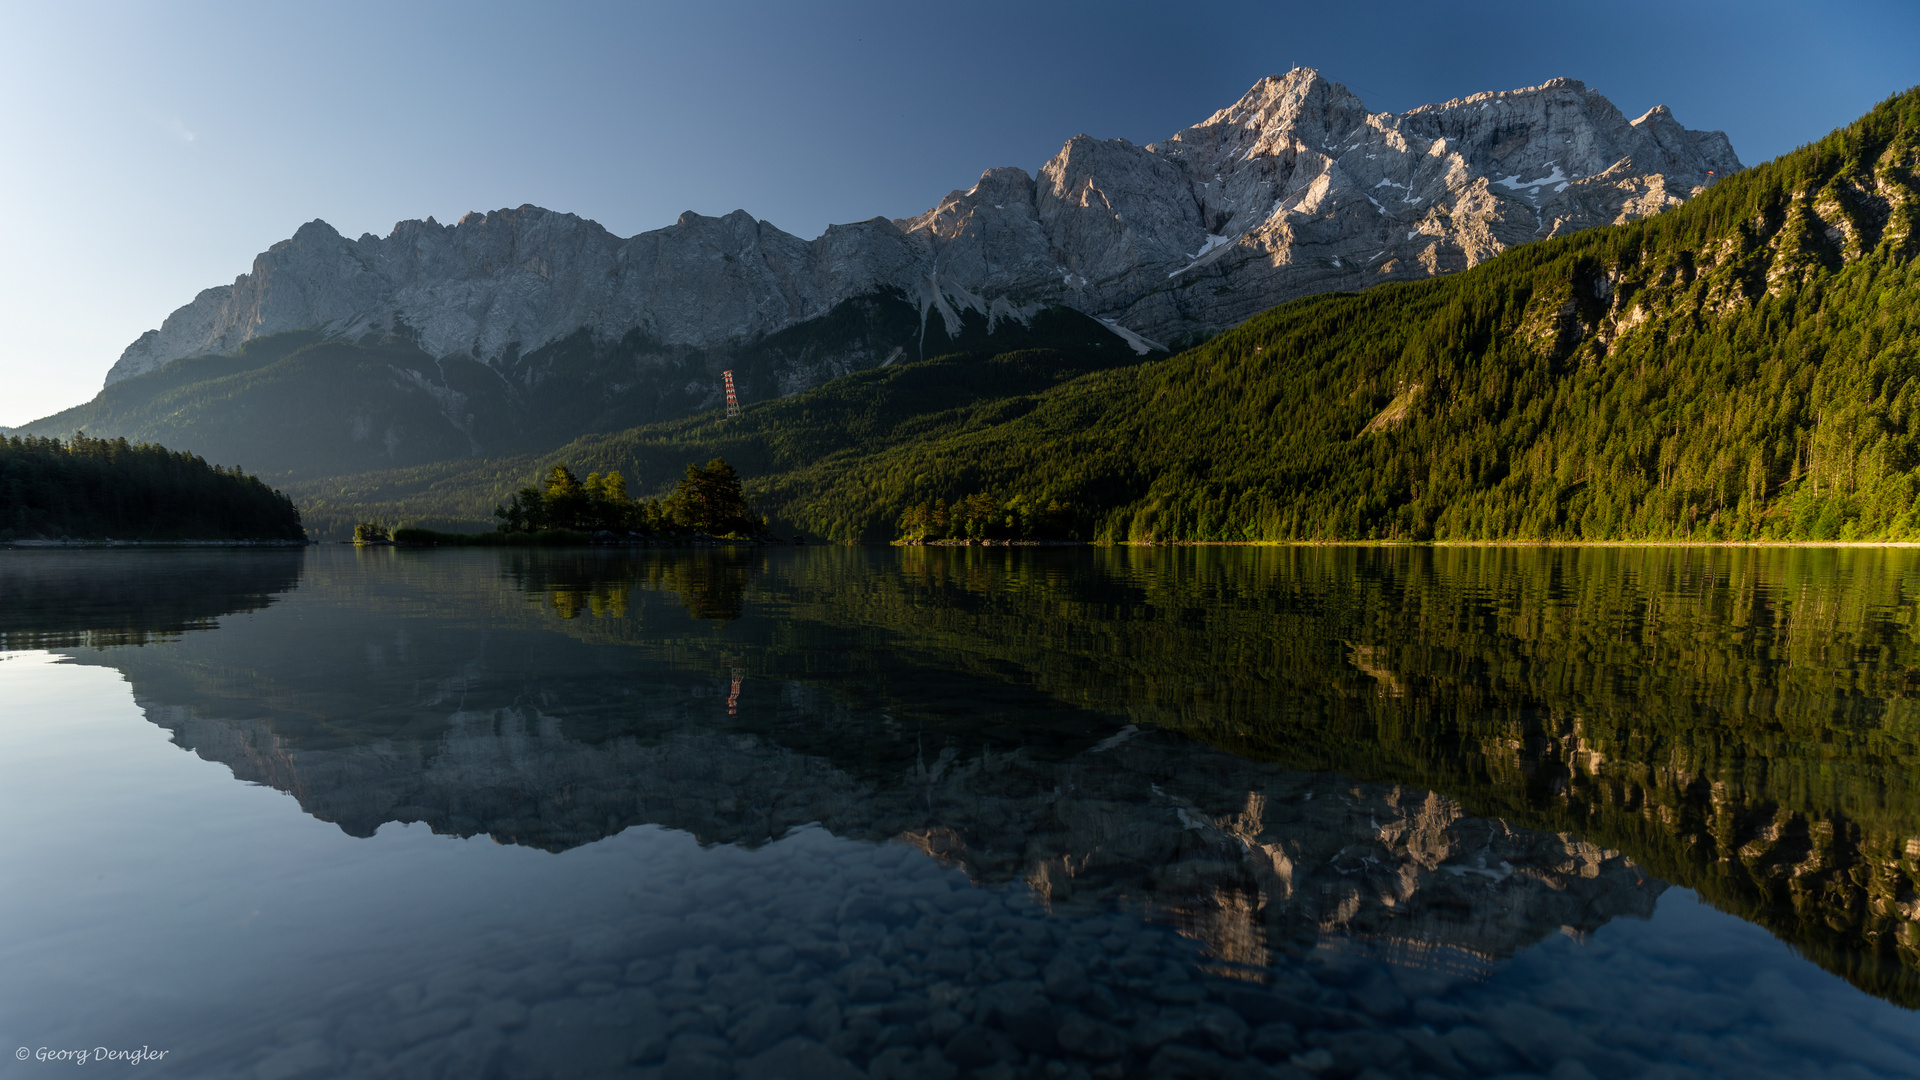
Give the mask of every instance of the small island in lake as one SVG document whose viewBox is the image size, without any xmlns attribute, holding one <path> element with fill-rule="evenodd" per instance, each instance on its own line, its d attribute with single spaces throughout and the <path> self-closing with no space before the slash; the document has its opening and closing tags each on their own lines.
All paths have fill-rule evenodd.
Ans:
<svg viewBox="0 0 1920 1080">
<path fill-rule="evenodd" d="M 132 444 L 124 438 L 102 439 L 76 434 L 69 439 L 22 436 L 0 439 L 0 543 L 63 541 L 124 541 L 169 542 L 197 541 L 306 543 L 299 511 L 289 498 L 239 469 L 213 465 L 196 455 L 149 443 Z"/>
</svg>

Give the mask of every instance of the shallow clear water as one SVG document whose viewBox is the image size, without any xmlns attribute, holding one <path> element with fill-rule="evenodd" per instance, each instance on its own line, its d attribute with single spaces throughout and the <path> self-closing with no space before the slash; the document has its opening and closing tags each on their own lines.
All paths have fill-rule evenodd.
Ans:
<svg viewBox="0 0 1920 1080">
<path fill-rule="evenodd" d="M 97 1050 L 165 1050 L 140 1075 L 280 1077 L 1277 1076 L 1909 1076 L 1920 1072 L 1919 806 L 1915 555 L 1881 551 L 857 550 L 512 553 L 309 550 L 305 552 L 0 552 L 0 881 L 0 1069 L 43 1076 Z"/>
</svg>

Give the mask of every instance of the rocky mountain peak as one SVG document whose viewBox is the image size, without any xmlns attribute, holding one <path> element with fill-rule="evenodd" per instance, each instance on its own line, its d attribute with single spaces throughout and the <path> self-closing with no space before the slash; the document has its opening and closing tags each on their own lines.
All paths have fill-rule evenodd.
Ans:
<svg viewBox="0 0 1920 1080">
<path fill-rule="evenodd" d="M 341 241 L 342 237 L 330 224 L 321 219 L 316 218 L 300 227 L 289 241 L 283 241 L 282 244 L 322 244 Z"/>
<path fill-rule="evenodd" d="M 1367 114 L 1363 103 L 1342 84 L 1329 81 L 1311 68 L 1296 68 L 1283 75 L 1268 76 L 1253 86 L 1237 103 L 1151 147 L 1155 152 L 1174 157 L 1229 145 L 1246 156 L 1272 153 L 1287 146 L 1294 138 L 1306 138 L 1310 145 L 1326 145 L 1365 121 Z"/>
</svg>

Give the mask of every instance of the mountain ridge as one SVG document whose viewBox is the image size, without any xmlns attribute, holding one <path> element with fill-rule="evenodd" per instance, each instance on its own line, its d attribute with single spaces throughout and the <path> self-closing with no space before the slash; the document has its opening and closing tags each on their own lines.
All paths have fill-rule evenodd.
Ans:
<svg viewBox="0 0 1920 1080">
<path fill-rule="evenodd" d="M 1657 211 L 1682 201 L 1711 175 L 1741 168 L 1724 134 L 1681 129 L 1662 106 L 1630 123 L 1600 94 L 1568 79 L 1420 107 L 1404 114 L 1370 113 L 1352 92 L 1306 68 L 1261 80 L 1235 104 L 1157 144 L 1074 137 L 1034 176 L 1014 167 L 989 168 L 971 189 L 953 192 L 918 217 L 833 225 L 809 242 L 738 210 L 717 218 L 685 212 L 673 225 L 622 239 L 587 218 L 532 206 L 464 215 L 457 225 L 402 220 L 389 236 L 349 240 L 318 219 L 258 256 L 251 272 L 201 293 L 127 348 L 106 378 L 110 384 L 187 356 L 229 353 L 249 339 L 296 329 L 343 339 L 407 332 L 436 360 L 463 354 L 509 373 L 512 359 L 584 329 L 603 342 L 637 329 L 669 346 L 717 347 L 820 317 L 844 300 L 894 287 L 956 331 L 959 311 L 1023 320 L 1044 304 L 1069 306 L 1152 342 L 1222 329 L 1291 296 L 1462 269 L 1518 242 Z M 1379 265 L 1354 265 L 1365 248 Z"/>
</svg>

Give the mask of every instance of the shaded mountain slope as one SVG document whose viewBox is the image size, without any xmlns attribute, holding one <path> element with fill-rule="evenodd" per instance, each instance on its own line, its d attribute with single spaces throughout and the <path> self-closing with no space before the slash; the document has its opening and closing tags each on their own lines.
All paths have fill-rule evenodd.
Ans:
<svg viewBox="0 0 1920 1080">
<path fill-rule="evenodd" d="M 690 418 L 579 438 L 555 449 L 474 461 L 452 461 L 291 483 L 316 536 L 345 535 L 367 515 L 440 528 L 484 529 L 493 527 L 492 508 L 555 461 L 566 461 L 579 472 L 621 470 L 636 493 L 670 488 L 689 462 L 723 456 L 755 484 L 756 505 L 773 514 L 780 529 L 803 528 L 818 536 L 877 529 L 883 524 L 855 515 L 843 530 L 813 522 L 765 479 L 798 485 L 810 478 L 862 467 L 877 453 L 981 429 L 1015 414 L 1023 398 L 1085 374 L 1143 363 L 1132 347 L 1087 318 L 1064 308 L 1037 315 L 1018 339 L 1034 347 L 998 352 L 1007 332 L 986 333 L 983 320 L 971 319 L 956 345 L 972 347 L 943 356 L 856 373 L 795 396 L 748 407 L 739 419 L 728 421 L 718 409 Z"/>
<path fill-rule="evenodd" d="M 826 380 L 859 367 L 878 368 L 921 356 L 923 350 L 969 354 L 1065 341 L 1118 356 L 1134 354 L 1124 338 L 1083 315 L 1055 307 L 996 323 L 969 311 L 949 333 L 942 322 L 925 327 L 910 302 L 897 292 L 848 299 L 824 316 L 720 354 L 684 349 L 663 360 L 660 344 L 636 332 L 609 350 L 596 345 L 582 332 L 526 357 L 516 380 L 470 358 L 435 359 L 408 336 L 349 343 L 300 330 L 252 340 L 233 355 L 188 358 L 106 387 L 93 401 L 30 425 L 34 430 L 103 432 L 182 448 L 277 478 L 314 478 L 528 451 L 563 443 L 586 432 L 615 431 L 717 404 L 706 378 L 710 369 L 730 368 L 744 398 L 776 398 L 802 384 Z"/>
</svg>

